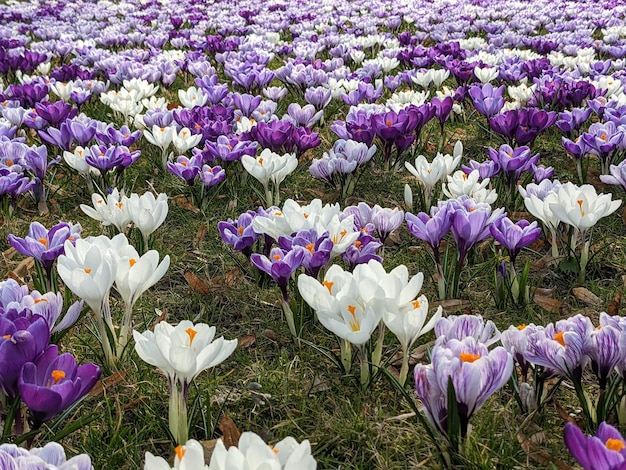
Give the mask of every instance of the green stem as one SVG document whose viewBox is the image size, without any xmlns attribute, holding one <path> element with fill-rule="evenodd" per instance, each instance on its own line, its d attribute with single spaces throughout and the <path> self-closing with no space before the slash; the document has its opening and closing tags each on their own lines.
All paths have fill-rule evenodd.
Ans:
<svg viewBox="0 0 626 470">
<path fill-rule="evenodd" d="M 402 346 L 403 353 L 402 364 L 401 368 L 398 382 L 403 386 L 405 385 L 407 379 L 409 367 L 409 361 L 410 355 L 407 347 Z"/>
<path fill-rule="evenodd" d="M 367 357 L 364 344 L 359 346 L 360 370 L 360 383 L 362 388 L 365 389 L 369 383 L 370 377 L 370 372 L 369 363 Z"/>
<path fill-rule="evenodd" d="M 378 368 L 381 362 L 382 356 L 382 351 L 384 343 L 385 329 L 385 324 L 381 321 L 378 327 L 378 336 L 376 344 L 374 351 L 372 355 L 372 363 L 374 367 Z"/>
<path fill-rule="evenodd" d="M 340 347 L 341 361 L 346 374 L 350 372 L 352 364 L 352 347 L 351 343 L 347 340 L 341 338 L 339 339 Z"/>
<path fill-rule="evenodd" d="M 171 384 L 169 407 L 169 428 L 177 444 L 184 445 L 188 439 L 188 421 L 186 401 L 186 397 L 184 391 L 178 389 L 180 384 L 176 383 Z"/>
</svg>

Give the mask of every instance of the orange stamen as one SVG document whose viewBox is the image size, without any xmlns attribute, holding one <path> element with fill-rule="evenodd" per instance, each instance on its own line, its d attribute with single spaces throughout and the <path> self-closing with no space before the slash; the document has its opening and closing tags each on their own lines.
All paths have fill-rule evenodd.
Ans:
<svg viewBox="0 0 626 470">
<path fill-rule="evenodd" d="M 461 353 L 459 357 L 460 358 L 462 362 L 472 363 L 481 358 L 480 354 L 466 353 Z"/>
<path fill-rule="evenodd" d="M 39 238 L 38 241 L 43 245 L 47 247 L 48 245 L 48 239 L 46 238 Z"/>
<path fill-rule="evenodd" d="M 86 274 L 90 274 L 91 273 L 91 269 L 89 268 L 85 268 L 84 271 Z"/>
<path fill-rule="evenodd" d="M 553 339 L 563 346 L 567 346 L 566 345 L 564 338 L 564 332 L 559 332 L 555 334 Z"/>
<path fill-rule="evenodd" d="M 51 375 L 54 381 L 53 383 L 56 384 L 62 379 L 65 378 L 66 375 L 64 371 L 60 370 L 53 370 L 51 373 Z"/>
<path fill-rule="evenodd" d="M 179 461 L 183 461 L 182 460 L 186 452 L 182 445 L 178 445 L 175 449 L 175 452 L 177 457 Z"/>
<path fill-rule="evenodd" d="M 197 331 L 190 327 L 191 328 L 186 329 L 185 332 L 186 333 L 187 333 L 190 339 L 190 348 L 197 333 Z"/>
<path fill-rule="evenodd" d="M 626 447 L 626 446 L 623 440 L 610 438 L 605 442 L 605 446 L 609 449 L 613 451 L 619 452 Z"/>
<path fill-rule="evenodd" d="M 129 260 L 129 264 L 131 268 L 132 267 L 136 264 L 136 260 L 134 258 L 130 258 Z"/>
<path fill-rule="evenodd" d="M 332 288 L 334 284 L 334 282 L 328 281 L 324 280 L 326 281 L 323 281 L 323 285 L 328 289 L 330 295 L 331 294 L 332 296 Z"/>
</svg>

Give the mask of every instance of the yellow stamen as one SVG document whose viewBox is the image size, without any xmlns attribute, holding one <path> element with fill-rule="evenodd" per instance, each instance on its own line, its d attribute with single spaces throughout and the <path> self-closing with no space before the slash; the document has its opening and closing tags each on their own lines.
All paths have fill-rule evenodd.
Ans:
<svg viewBox="0 0 626 470">
<path fill-rule="evenodd" d="M 85 268 L 84 271 L 86 274 L 90 274 L 91 273 L 91 269 L 89 268 Z"/>
<path fill-rule="evenodd" d="M 244 230 L 243 226 L 241 226 L 237 228 L 238 233 L 241 237 L 242 235 Z"/>
<path fill-rule="evenodd" d="M 355 332 L 360 330 L 360 324 L 357 318 L 356 317 L 356 307 L 350 304 L 347 308 L 350 314 L 352 315 L 353 319 L 354 320 L 349 323 L 351 330 Z"/>
<path fill-rule="evenodd" d="M 275 254 L 274 256 L 273 254 L 273 259 L 277 261 L 281 259 L 281 258 L 280 254 Z"/>
<path fill-rule="evenodd" d="M 580 209 L 581 215 L 582 216 L 584 217 L 585 215 L 585 213 L 583 209 L 583 201 L 584 200 L 580 199 L 578 201 L 577 199 L 577 204 L 578 204 Z"/>
<path fill-rule="evenodd" d="M 136 260 L 134 258 L 130 258 L 129 260 L 129 264 L 131 268 L 132 267 L 136 264 Z"/>
<path fill-rule="evenodd" d="M 258 164 L 262 166 L 263 164 L 263 158 L 259 158 L 258 162 L 260 163 Z"/>
<path fill-rule="evenodd" d="M 118 202 L 114 204 L 120 209 L 123 207 L 123 203 L 122 202 Z"/>
<path fill-rule="evenodd" d="M 47 247 L 48 245 L 48 239 L 46 238 L 39 238 L 38 241 L 43 245 Z"/>
<path fill-rule="evenodd" d="M 459 357 L 460 358 L 462 362 L 466 362 L 471 363 L 481 358 L 480 354 L 466 353 L 461 353 Z"/>
<path fill-rule="evenodd" d="M 312 243 L 308 243 L 310 244 L 306 245 L 306 249 L 312 254 L 314 253 L 314 244 Z"/>
<path fill-rule="evenodd" d="M 517 326 L 518 330 L 520 330 L 520 331 L 525 329 L 528 326 L 525 324 L 521 324 Z"/>
<path fill-rule="evenodd" d="M 175 449 L 176 456 L 178 457 L 179 461 L 183 461 L 182 460 L 186 452 L 182 445 L 178 445 Z"/>
<path fill-rule="evenodd" d="M 11 166 L 13 165 L 13 161 L 9 159 L 6 160 L 6 164 L 7 166 Z"/>
<path fill-rule="evenodd" d="M 66 375 L 64 371 L 60 370 L 53 370 L 51 373 L 51 375 L 54 381 L 53 384 L 57 384 L 61 379 L 65 378 Z"/>
<path fill-rule="evenodd" d="M 46 299 L 43 297 L 39 298 L 35 300 L 34 299 L 34 304 L 37 304 L 43 302 L 48 303 L 47 299 Z"/>
<path fill-rule="evenodd" d="M 328 289 L 330 295 L 331 294 L 332 296 L 332 288 L 334 284 L 334 282 L 328 281 L 324 280 L 326 281 L 323 281 L 323 285 Z"/>
<path fill-rule="evenodd" d="M 566 345 L 564 338 L 564 332 L 559 332 L 555 334 L 553 339 L 563 346 L 567 346 Z"/>
<path fill-rule="evenodd" d="M 622 440 L 618 439 L 609 438 L 605 443 L 605 446 L 609 449 L 613 451 L 619 452 L 626 447 L 625 443 Z"/>
<path fill-rule="evenodd" d="M 417 309 L 421 306 L 419 301 L 417 300 L 416 300 L 412 302 L 413 309 Z"/>
<path fill-rule="evenodd" d="M 9 334 L 5 335 L 3 335 L 2 338 L 7 340 L 11 339 L 11 335 Z"/>
<path fill-rule="evenodd" d="M 192 345 L 192 343 L 197 333 L 197 331 L 190 327 L 191 328 L 186 329 L 185 331 L 188 335 L 190 339 L 190 348 Z"/>
</svg>

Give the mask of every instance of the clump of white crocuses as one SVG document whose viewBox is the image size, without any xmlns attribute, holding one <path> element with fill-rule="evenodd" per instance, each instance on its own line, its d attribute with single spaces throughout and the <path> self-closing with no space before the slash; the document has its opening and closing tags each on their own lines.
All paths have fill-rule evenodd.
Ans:
<svg viewBox="0 0 626 470">
<path fill-rule="evenodd" d="M 215 339 L 216 327 L 201 323 L 194 324 L 190 321 L 184 320 L 175 326 L 163 321 L 157 324 L 153 331 L 148 330 L 142 333 L 134 330 L 135 349 L 140 358 L 149 364 L 155 366 L 167 377 L 170 388 L 169 413 L 169 428 L 175 442 L 179 444 L 187 443 L 188 438 L 188 424 L 186 398 L 190 386 L 193 381 L 202 371 L 216 366 L 221 363 L 232 354 L 237 345 L 237 340 L 226 340 L 222 337 Z"/>
<path fill-rule="evenodd" d="M 292 437 L 287 437 L 274 445 L 268 445 L 255 432 L 245 432 L 240 436 L 238 444 L 227 449 L 221 439 L 217 441 L 208 466 L 205 464 L 204 449 L 198 441 L 191 439 L 184 444 L 176 447 L 175 451 L 174 466 L 170 467 L 167 461 L 161 457 L 155 456 L 151 452 L 146 452 L 144 470 L 197 470 L 258 469 L 291 470 L 313 470 L 317 469 L 317 464 L 311 453 L 311 447 L 308 440 L 303 440 L 300 444 Z"/>
<path fill-rule="evenodd" d="M 361 365 L 361 385 L 366 386 L 370 379 L 370 363 L 375 367 L 380 366 L 385 325 L 398 337 L 404 354 L 400 377 L 400 382 L 404 385 L 408 372 L 408 361 L 411 349 L 418 337 L 431 330 L 441 315 L 441 306 L 427 323 L 428 302 L 424 295 L 417 297 L 423 283 L 423 274 L 419 273 L 409 279 L 407 266 L 401 265 L 387 273 L 381 263 L 373 259 L 366 264 L 358 265 L 352 273 L 345 271 L 337 264 L 330 267 L 321 283 L 314 278 L 302 273 L 298 279 L 298 288 L 303 298 L 315 311 L 320 322 L 328 329 L 337 335 L 340 343 L 342 364 L 347 372 L 351 366 L 351 344 L 357 347 Z M 367 345 L 374 331 L 379 326 L 378 340 L 370 359 L 367 355 Z"/>
<path fill-rule="evenodd" d="M 142 294 L 162 278 L 169 266 L 170 259 L 167 254 L 159 264 L 159 252 L 151 250 L 140 256 L 123 233 L 111 238 L 100 236 L 77 240 L 75 244 L 68 240 L 64 246 L 65 254 L 58 257 L 57 266 L 58 272 L 66 287 L 88 304 L 93 311 L 100 342 L 103 348 L 106 367 L 113 369 L 116 363 L 124 354 L 132 326 L 132 310 L 135 303 Z M 118 331 L 113 322 L 109 300 L 110 289 L 114 286 L 126 305 L 122 323 Z"/>
<path fill-rule="evenodd" d="M 264 197 L 265 207 L 280 204 L 280 196 L 279 187 L 283 180 L 297 168 L 298 162 L 295 154 L 291 153 L 287 153 L 282 156 L 268 149 L 264 149 L 259 156 L 255 157 L 243 155 L 241 161 L 244 169 L 262 184 L 264 192 L 263 197 Z M 269 186 L 271 181 L 272 187 Z"/>
<path fill-rule="evenodd" d="M 133 193 L 129 197 L 115 188 L 105 198 L 98 193 L 91 194 L 93 207 L 84 204 L 80 205 L 81 210 L 90 217 L 101 222 L 103 226 L 114 226 L 118 233 L 126 234 L 131 223 L 140 231 L 142 237 L 137 239 L 139 246 L 139 252 L 143 253 L 149 246 L 149 239 L 151 234 L 162 225 L 166 218 L 169 210 L 167 193 L 160 193 L 155 197 L 153 193 L 147 192 L 141 195 Z"/>
</svg>

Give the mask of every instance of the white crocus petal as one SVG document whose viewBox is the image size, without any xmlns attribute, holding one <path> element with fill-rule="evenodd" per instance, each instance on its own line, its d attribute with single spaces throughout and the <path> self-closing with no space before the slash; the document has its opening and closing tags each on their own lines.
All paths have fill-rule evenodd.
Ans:
<svg viewBox="0 0 626 470">
<path fill-rule="evenodd" d="M 172 467 L 170 467 L 166 460 L 161 457 L 155 456 L 151 452 L 146 452 L 145 457 L 144 470 L 172 470 Z"/>
<path fill-rule="evenodd" d="M 132 222 L 138 227 L 144 237 L 148 237 L 153 232 L 164 222 L 168 212 L 167 195 L 161 192 L 156 199 L 151 192 L 146 192 L 140 197 L 138 194 L 132 193 L 128 201 L 128 208 Z"/>
</svg>

